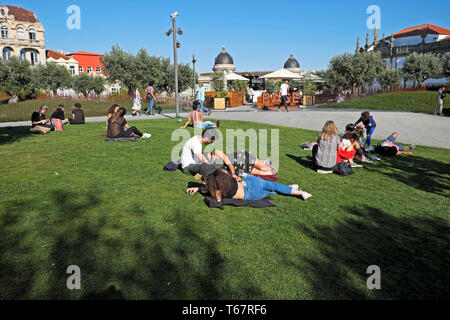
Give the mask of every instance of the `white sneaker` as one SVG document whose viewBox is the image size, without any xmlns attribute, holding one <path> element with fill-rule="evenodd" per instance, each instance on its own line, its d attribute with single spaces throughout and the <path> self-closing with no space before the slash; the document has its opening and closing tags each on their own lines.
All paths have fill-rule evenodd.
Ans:
<svg viewBox="0 0 450 320">
<path fill-rule="evenodd" d="M 351 163 L 351 168 L 363 168 L 363 165 L 358 165 L 360 164 L 353 163 L 352 165 Z"/>
<path fill-rule="evenodd" d="M 299 188 L 299 185 L 290 185 L 289 188 L 290 186 L 293 190 L 297 190 L 298 192 Z"/>
<path fill-rule="evenodd" d="M 302 197 L 305 201 L 312 197 L 312 195 L 304 191 L 303 191 L 301 195 Z"/>
<path fill-rule="evenodd" d="M 152 135 L 147 133 L 144 133 L 142 137 L 144 139 L 152 138 L 151 137 Z"/>
</svg>

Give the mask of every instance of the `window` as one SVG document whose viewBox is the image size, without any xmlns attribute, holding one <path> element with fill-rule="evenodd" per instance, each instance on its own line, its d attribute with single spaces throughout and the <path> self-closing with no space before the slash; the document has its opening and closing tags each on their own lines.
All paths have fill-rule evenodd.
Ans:
<svg viewBox="0 0 450 320">
<path fill-rule="evenodd" d="M 35 29 L 31 28 L 30 30 L 29 28 L 29 40 L 35 41 L 36 39 L 36 33 Z"/>
<path fill-rule="evenodd" d="M 26 60 L 26 50 L 24 49 L 23 48 L 20 52 L 20 59 L 22 60 Z"/>
<path fill-rule="evenodd" d="M 5 60 L 9 60 L 11 57 L 12 53 L 12 49 L 8 47 L 5 47 L 3 50 L 3 59 Z"/>
<path fill-rule="evenodd" d="M 92 67 L 87 67 L 87 73 L 88 73 L 92 72 Z"/>
<path fill-rule="evenodd" d="M 96 72 L 101 72 L 101 67 L 96 67 Z"/>
<path fill-rule="evenodd" d="M 84 68 L 83 67 L 79 67 L 79 72 L 82 72 L 80 73 L 84 72 Z"/>
<path fill-rule="evenodd" d="M 25 40 L 26 36 L 25 38 L 25 30 L 22 28 L 18 28 L 17 31 L 17 38 L 20 40 Z"/>
<path fill-rule="evenodd" d="M 1 29 L 1 38 L 4 39 L 8 39 L 9 37 L 9 30 L 7 26 L 2 26 Z"/>
<path fill-rule="evenodd" d="M 75 75 L 75 66 L 70 66 L 70 69 L 69 67 L 70 71 L 69 69 L 70 73 L 73 75 Z"/>
<path fill-rule="evenodd" d="M 31 57 L 31 64 L 32 66 L 36 66 L 39 65 L 39 52 L 36 50 L 32 50 L 30 51 Z"/>
<path fill-rule="evenodd" d="M 5 11 L 2 7 L 2 9 L 0 9 L 0 14 L 1 16 L 5 16 Z"/>
</svg>

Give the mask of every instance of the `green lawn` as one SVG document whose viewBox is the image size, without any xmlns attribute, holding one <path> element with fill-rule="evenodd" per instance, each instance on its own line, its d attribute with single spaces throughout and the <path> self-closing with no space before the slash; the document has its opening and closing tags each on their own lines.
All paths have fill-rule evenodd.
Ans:
<svg viewBox="0 0 450 320">
<path fill-rule="evenodd" d="M 450 263 L 450 187 L 450 150 L 419 146 L 414 156 L 403 156 L 367 165 L 353 176 L 319 175 L 309 168 L 311 152 L 299 150 L 300 143 L 314 140 L 316 132 L 280 127 L 281 182 L 287 184 L 297 183 L 314 196 L 308 201 L 280 196 L 273 196 L 277 208 L 255 209 L 226 207 L 224 211 L 208 209 L 200 195 L 190 196 L 185 194 L 186 185 L 193 179 L 179 172 L 169 173 L 162 170 L 177 142 L 170 142 L 171 132 L 181 125 L 173 120 L 132 121 L 132 125 L 153 134 L 153 138 L 132 143 L 112 144 L 103 142 L 104 123 L 90 123 L 84 126 L 68 126 L 63 133 L 51 133 L 45 136 L 27 135 L 24 128 L 0 131 L 0 299 L 82 299 L 105 298 L 146 299 L 350 299 L 449 298 L 448 267 Z M 81 269 L 81 290 L 69 291 L 66 287 L 68 265 L 78 265 Z M 371 264 L 381 267 L 381 290 L 368 291 L 366 270 Z M 222 121 L 223 128 L 273 128 L 266 125 L 241 122 Z"/>
<path fill-rule="evenodd" d="M 75 103 L 80 102 L 86 117 L 105 116 L 107 112 L 113 103 L 116 103 L 125 108 L 131 113 L 132 106 L 132 102 L 87 101 L 89 100 L 82 101 L 74 100 L 28 100 L 13 104 L 0 104 L 0 122 L 27 121 L 31 120 L 31 115 L 34 111 L 38 111 L 42 105 L 46 105 L 49 107 L 48 116 L 49 118 L 59 104 L 63 104 L 65 107 L 65 112 L 66 118 L 71 117 L 71 113 L 74 108 Z M 162 109 L 164 113 L 175 112 L 175 106 L 167 105 L 158 105 L 157 107 Z M 180 106 L 180 111 L 188 111 L 193 109 L 187 106 Z M 148 104 L 145 102 L 142 103 L 142 109 L 147 108 Z"/>
<path fill-rule="evenodd" d="M 416 91 L 414 92 L 400 92 L 380 94 L 366 97 L 347 100 L 344 103 L 323 105 L 319 108 L 330 108 L 353 109 L 375 110 L 398 111 L 406 111 L 433 114 L 436 106 L 437 92 L 431 91 Z M 450 108 L 450 99 L 446 98 L 444 101 L 444 108 Z"/>
</svg>

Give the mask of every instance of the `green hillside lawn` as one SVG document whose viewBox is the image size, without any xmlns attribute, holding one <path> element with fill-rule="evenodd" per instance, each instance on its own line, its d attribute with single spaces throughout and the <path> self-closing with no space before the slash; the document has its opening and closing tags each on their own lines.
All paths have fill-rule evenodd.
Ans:
<svg viewBox="0 0 450 320">
<path fill-rule="evenodd" d="M 414 92 L 399 92 L 382 94 L 349 100 L 338 104 L 329 104 L 320 106 L 320 108 L 329 108 L 352 109 L 375 110 L 398 111 L 406 111 L 433 114 L 436 106 L 437 93 L 432 91 L 416 91 Z M 444 101 L 444 108 L 450 108 L 450 99 L 447 97 Z"/>
<path fill-rule="evenodd" d="M 86 117 L 104 116 L 114 102 L 102 101 L 88 101 L 66 100 L 28 100 L 13 104 L 0 104 L 0 122 L 27 121 L 31 119 L 31 115 L 34 111 L 38 111 L 43 104 L 49 106 L 48 117 L 50 116 L 59 104 L 63 104 L 65 107 L 65 114 L 66 118 L 70 117 L 75 103 L 80 102 L 84 111 Z M 162 109 L 165 113 L 175 112 L 175 106 L 165 105 L 158 105 L 157 107 Z M 131 114 L 132 102 L 118 102 L 119 105 L 126 108 Z M 187 106 L 180 106 L 180 109 L 188 111 L 193 109 Z M 148 105 L 145 101 L 142 105 L 142 109 L 147 108 Z"/>
<path fill-rule="evenodd" d="M 27 135 L 26 128 L 1 130 L 0 143 L 0 299 L 92 299 L 96 298 L 157 299 L 418 299 L 448 297 L 448 278 L 450 229 L 449 206 L 450 150 L 420 147 L 411 155 L 365 165 L 352 176 L 320 175 L 308 168 L 311 154 L 298 148 L 301 143 L 313 140 L 316 132 L 280 127 L 280 182 L 287 184 L 297 183 L 314 196 L 308 201 L 280 196 L 273 196 L 277 208 L 257 209 L 226 207 L 224 211 L 208 209 L 200 195 L 190 196 L 185 194 L 187 183 L 193 179 L 178 172 L 170 173 L 162 170 L 177 142 L 170 142 L 171 133 L 180 125 L 173 120 L 133 121 L 132 125 L 153 134 L 152 139 L 129 143 L 110 144 L 103 141 L 104 123 L 90 123 L 85 126 L 68 126 L 63 133 L 54 132 L 45 136 Z M 381 267 L 381 290 L 368 291 L 366 270 L 371 264 Z M 81 269 L 81 290 L 68 291 L 66 268 L 77 264 Z M 223 128 L 273 128 L 268 125 L 223 121 Z"/>
</svg>

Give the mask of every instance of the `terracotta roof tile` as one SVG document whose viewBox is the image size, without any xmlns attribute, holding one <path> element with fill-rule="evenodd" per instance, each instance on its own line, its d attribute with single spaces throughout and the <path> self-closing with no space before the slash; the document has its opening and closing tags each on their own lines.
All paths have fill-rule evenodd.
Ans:
<svg viewBox="0 0 450 320">
<path fill-rule="evenodd" d="M 394 37 L 397 38 L 407 37 L 411 36 L 420 35 L 425 31 L 430 34 L 435 34 L 450 35 L 450 29 L 443 28 L 432 24 L 426 24 L 418 26 L 404 29 L 398 32 L 394 33 Z M 389 38 L 391 37 L 387 37 L 387 39 Z"/>
<path fill-rule="evenodd" d="M 70 60 L 70 57 L 69 57 L 65 55 L 60 53 L 53 50 L 47 50 L 46 53 L 47 59 L 52 58 L 56 60 L 62 59 L 66 60 Z"/>
<path fill-rule="evenodd" d="M 34 13 L 28 10 L 21 8 L 22 7 L 10 6 L 8 5 L 9 14 L 14 16 L 15 20 L 18 21 L 24 22 L 33 23 L 39 22 Z"/>
</svg>

